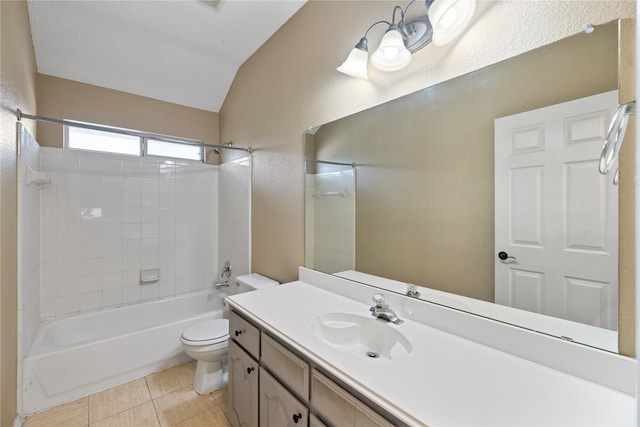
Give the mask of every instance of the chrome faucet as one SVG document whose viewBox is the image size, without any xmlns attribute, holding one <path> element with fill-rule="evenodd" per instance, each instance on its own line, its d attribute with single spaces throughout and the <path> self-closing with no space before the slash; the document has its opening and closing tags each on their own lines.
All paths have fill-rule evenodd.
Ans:
<svg viewBox="0 0 640 427">
<path fill-rule="evenodd" d="M 229 281 L 229 277 L 230 279 L 232 269 L 230 261 L 226 261 L 224 264 L 220 277 L 225 278 L 226 280 L 219 282 L 215 283 L 215 289 L 227 288 L 230 286 Z"/>
<path fill-rule="evenodd" d="M 372 298 L 375 305 L 369 308 L 372 313 L 372 316 L 383 319 L 395 324 L 399 325 L 403 323 L 403 322 L 389 307 L 385 302 L 384 296 L 381 294 L 374 294 Z"/>
<path fill-rule="evenodd" d="M 407 283 L 407 288 L 406 295 L 410 297 L 417 298 L 421 297 L 420 296 L 420 291 L 419 293 L 418 288 L 416 285 L 409 283 Z"/>
<path fill-rule="evenodd" d="M 215 283 L 215 289 L 227 288 L 229 287 L 229 283 L 227 279 L 226 281 Z"/>
<path fill-rule="evenodd" d="M 223 269 L 221 273 L 221 277 L 228 279 L 230 278 L 232 269 L 230 261 L 226 260 L 224 264 Z"/>
</svg>

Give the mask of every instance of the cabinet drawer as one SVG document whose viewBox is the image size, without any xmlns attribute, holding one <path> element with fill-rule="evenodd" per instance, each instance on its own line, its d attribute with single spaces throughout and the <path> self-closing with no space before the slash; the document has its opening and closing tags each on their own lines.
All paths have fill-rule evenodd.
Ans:
<svg viewBox="0 0 640 427">
<path fill-rule="evenodd" d="M 309 425 L 309 413 L 308 408 L 286 389 L 273 377 L 263 368 L 260 372 L 260 427 L 307 426 Z"/>
<path fill-rule="evenodd" d="M 300 396 L 304 401 L 308 402 L 309 398 L 309 365 L 304 361 L 266 334 L 262 334 L 261 360 L 261 364 L 265 366 L 292 390 Z"/>
<path fill-rule="evenodd" d="M 317 371 L 313 369 L 312 378 L 312 384 L 311 403 L 314 408 L 333 425 L 338 426 L 377 427 L 394 427 L 392 424 L 372 410 L 366 405 L 351 395 L 331 380 Z"/>
<path fill-rule="evenodd" d="M 260 355 L 260 330 L 234 312 L 233 311 L 229 313 L 229 331 L 230 337 L 238 343 L 254 357 L 254 358 L 259 359 Z"/>
</svg>

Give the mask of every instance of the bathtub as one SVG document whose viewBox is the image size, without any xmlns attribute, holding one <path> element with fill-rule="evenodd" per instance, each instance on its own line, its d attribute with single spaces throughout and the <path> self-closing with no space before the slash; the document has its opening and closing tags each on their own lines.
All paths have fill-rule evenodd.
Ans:
<svg viewBox="0 0 640 427">
<path fill-rule="evenodd" d="M 23 414 L 27 415 L 98 392 L 103 390 L 188 361 L 189 357 L 182 350 L 180 336 L 184 329 L 197 322 L 223 317 L 223 293 L 207 291 L 187 295 L 64 318 L 42 324 L 35 337 L 24 364 L 24 387 Z"/>
</svg>

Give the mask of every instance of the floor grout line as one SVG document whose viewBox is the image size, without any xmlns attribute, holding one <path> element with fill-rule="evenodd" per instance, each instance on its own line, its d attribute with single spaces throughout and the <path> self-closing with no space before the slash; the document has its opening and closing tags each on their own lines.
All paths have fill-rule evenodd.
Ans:
<svg viewBox="0 0 640 427">
<path fill-rule="evenodd" d="M 149 399 L 134 406 L 109 415 L 99 420 L 95 420 L 91 424 L 91 410 L 92 406 L 90 396 L 85 396 L 86 402 L 85 409 L 81 412 L 82 418 L 76 417 L 75 425 L 84 427 L 88 427 L 104 421 L 110 418 L 115 417 L 144 405 L 151 403 L 153 408 L 156 422 L 161 427 L 168 427 L 162 423 L 161 416 L 161 412 L 156 404 L 156 401 L 171 394 L 179 392 L 188 387 L 190 385 L 185 385 L 155 398 L 151 393 L 151 386 L 147 375 L 131 382 L 143 379 L 148 393 Z M 196 413 L 190 413 L 188 418 L 181 420 L 178 424 L 183 423 L 188 420 L 200 416 L 213 409 L 217 412 L 222 411 L 223 419 L 226 423 L 222 422 L 226 426 L 230 426 L 231 424 L 226 412 L 221 401 L 213 394 L 219 390 L 204 395 L 208 399 L 213 400 L 213 403 L 209 405 L 203 405 L 203 410 Z M 29 427 L 32 424 L 39 426 L 42 425 L 49 427 L 53 425 L 49 423 L 45 420 L 43 425 L 39 420 L 29 424 L 29 419 L 25 420 L 25 427 Z M 149 421 L 152 419 L 150 412 L 145 419 Z M 219 393 L 219 397 L 222 398 L 223 393 Z M 58 427 L 65 427 L 66 425 L 58 425 Z M 197 394 L 196 398 L 202 397 Z M 97 404 L 94 400 L 93 405 Z M 155 374 L 160 374 L 162 371 Z"/>
</svg>

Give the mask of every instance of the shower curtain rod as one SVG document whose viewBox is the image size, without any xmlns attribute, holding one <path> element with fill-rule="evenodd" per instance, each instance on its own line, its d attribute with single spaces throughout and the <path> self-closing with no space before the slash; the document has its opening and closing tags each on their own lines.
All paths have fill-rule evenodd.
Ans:
<svg viewBox="0 0 640 427">
<path fill-rule="evenodd" d="M 153 133 L 139 132 L 123 129 L 64 120 L 55 119 L 41 116 L 25 114 L 18 109 L 16 114 L 18 122 L 23 118 L 50 123 L 93 130 L 115 133 L 138 137 L 154 139 L 159 141 L 175 143 L 185 145 L 208 147 L 212 148 L 244 151 L 250 154 L 255 150 L 251 147 L 247 148 L 235 147 L 228 145 L 217 145 L 204 143 L 203 141 L 185 138 L 177 138 Z"/>
<path fill-rule="evenodd" d="M 350 163 L 338 162 L 327 161 L 310 159 L 305 158 L 305 162 L 319 163 L 326 164 L 338 165 L 347 166 L 354 168 L 356 167 L 356 163 L 354 162 Z"/>
</svg>

